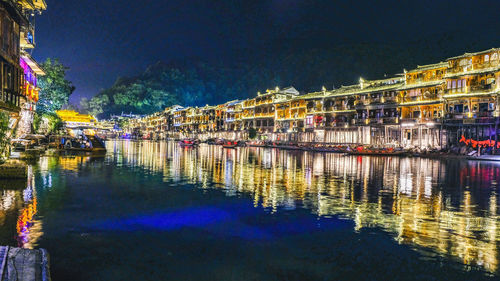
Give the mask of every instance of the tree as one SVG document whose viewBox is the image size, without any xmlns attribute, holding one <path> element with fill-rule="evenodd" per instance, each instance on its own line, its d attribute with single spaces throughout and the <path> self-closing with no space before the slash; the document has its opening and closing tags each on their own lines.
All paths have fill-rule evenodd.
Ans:
<svg viewBox="0 0 500 281">
<path fill-rule="evenodd" d="M 47 75 L 39 77 L 38 84 L 40 88 L 38 105 L 36 110 L 40 113 L 51 112 L 61 109 L 64 105 L 68 103 L 69 97 L 75 89 L 71 82 L 66 79 L 66 71 L 69 69 L 63 65 L 56 59 L 51 59 L 49 58 L 41 65 Z"/>
<path fill-rule="evenodd" d="M 52 133 L 56 132 L 62 128 L 63 124 L 62 120 L 60 118 L 57 114 L 53 113 L 47 113 L 43 115 L 43 118 L 46 118 L 48 121 L 48 132 L 46 133 Z"/>
<path fill-rule="evenodd" d="M 8 156 L 10 140 L 9 135 L 9 117 L 6 113 L 0 112 L 0 163 L 3 163 Z"/>
<path fill-rule="evenodd" d="M 257 136 L 257 130 L 255 128 L 251 127 L 248 132 L 249 138 L 251 139 L 255 139 Z"/>
<path fill-rule="evenodd" d="M 99 95 L 94 97 L 89 100 L 86 98 L 82 98 L 80 102 L 80 104 L 81 108 L 89 114 L 96 116 L 104 112 L 104 108 L 106 108 L 109 104 L 109 97 L 106 95 Z"/>
</svg>

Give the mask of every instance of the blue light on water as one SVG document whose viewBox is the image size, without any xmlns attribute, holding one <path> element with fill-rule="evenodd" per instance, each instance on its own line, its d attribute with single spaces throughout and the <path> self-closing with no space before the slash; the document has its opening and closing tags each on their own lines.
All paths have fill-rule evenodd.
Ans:
<svg viewBox="0 0 500 281">
<path fill-rule="evenodd" d="M 159 212 L 128 217 L 105 221 L 96 225 L 97 228 L 105 230 L 132 231 L 144 229 L 148 229 L 161 230 L 165 231 L 178 229 L 184 227 L 202 227 L 210 224 L 219 223 L 233 219 L 235 217 L 222 209 L 207 207 L 199 208 L 189 208 L 178 210 Z"/>
<path fill-rule="evenodd" d="M 191 228 L 209 233 L 213 235 L 225 237 L 237 237 L 250 240 L 278 238 L 284 236 L 305 234 L 318 231 L 336 229 L 352 229 L 353 223 L 349 221 L 332 218 L 324 218 L 318 219 L 312 215 L 306 215 L 290 218 L 284 221 L 280 219 L 273 219 L 271 215 L 266 213 L 261 209 L 257 209 L 245 204 L 226 204 L 222 206 L 191 207 L 180 209 L 159 211 L 154 213 L 144 214 L 121 218 L 111 219 L 94 224 L 93 228 L 98 231 L 172 231 L 184 228 Z"/>
</svg>

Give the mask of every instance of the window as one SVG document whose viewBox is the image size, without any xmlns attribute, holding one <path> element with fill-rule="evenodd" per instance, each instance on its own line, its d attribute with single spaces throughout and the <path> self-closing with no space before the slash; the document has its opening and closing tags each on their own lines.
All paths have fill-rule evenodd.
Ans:
<svg viewBox="0 0 500 281">
<path fill-rule="evenodd" d="M 452 89 L 456 89 L 456 80 L 453 80 L 452 83 Z"/>
<path fill-rule="evenodd" d="M 489 62 L 490 58 L 488 54 L 484 56 L 484 60 L 485 62 Z"/>
<path fill-rule="evenodd" d="M 457 113 L 463 113 L 464 111 L 463 104 L 458 104 L 454 106 L 453 111 Z"/>
<path fill-rule="evenodd" d="M 312 125 L 313 123 L 313 116 L 307 116 L 306 120 L 306 124 L 308 125 Z"/>
<path fill-rule="evenodd" d="M 487 112 L 488 110 L 489 104 L 487 103 L 480 103 L 479 106 L 479 112 Z"/>
</svg>

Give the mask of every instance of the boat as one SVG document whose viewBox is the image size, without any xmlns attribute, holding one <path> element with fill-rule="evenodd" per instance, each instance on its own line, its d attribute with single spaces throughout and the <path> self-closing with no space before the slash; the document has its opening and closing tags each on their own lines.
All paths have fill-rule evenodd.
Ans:
<svg viewBox="0 0 500 281">
<path fill-rule="evenodd" d="M 291 143 L 273 142 L 272 142 L 267 145 L 267 146 L 273 148 L 281 149 L 286 150 L 303 150 L 303 148 L 295 144 Z"/>
<path fill-rule="evenodd" d="M 180 141 L 179 140 L 179 145 L 182 147 L 194 147 L 198 145 L 200 143 L 195 139 L 184 139 Z"/>
<path fill-rule="evenodd" d="M 225 148 L 231 149 L 235 149 L 238 145 L 238 141 L 225 141 L 223 145 L 221 145 Z"/>
<path fill-rule="evenodd" d="M 247 142 L 246 145 L 252 147 L 267 147 L 266 143 L 262 141 L 249 141 L 251 142 Z"/>
<path fill-rule="evenodd" d="M 206 143 L 210 145 L 220 145 L 224 144 L 225 141 L 223 139 L 217 138 L 210 138 L 205 141 L 205 143 Z"/>
<path fill-rule="evenodd" d="M 314 152 L 318 152 L 335 153 L 344 153 L 346 152 L 345 148 L 343 148 L 339 146 L 311 146 L 313 147 L 308 147 L 306 150 Z"/>
<path fill-rule="evenodd" d="M 352 155 L 374 156 L 406 156 L 407 152 L 403 150 L 396 150 L 392 148 L 384 149 L 373 149 L 361 147 L 359 147 L 353 150 L 346 151 L 347 154 Z"/>
<path fill-rule="evenodd" d="M 101 139 L 96 136 L 88 135 L 90 136 L 84 135 L 78 138 L 73 137 L 67 138 L 68 137 L 60 138 L 59 140 L 61 144 L 56 150 L 70 152 L 84 152 L 88 153 L 101 154 L 106 152 L 105 144 Z"/>
<path fill-rule="evenodd" d="M 12 149 L 10 158 L 23 159 L 36 159 L 47 149 L 48 145 L 44 143 L 45 137 L 37 135 L 26 135 L 21 138 L 11 140 Z"/>
</svg>

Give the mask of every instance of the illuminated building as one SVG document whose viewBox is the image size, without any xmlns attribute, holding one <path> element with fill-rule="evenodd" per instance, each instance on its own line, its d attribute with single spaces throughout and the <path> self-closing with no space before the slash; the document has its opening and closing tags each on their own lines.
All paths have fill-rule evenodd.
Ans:
<svg viewBox="0 0 500 281">
<path fill-rule="evenodd" d="M 405 71 L 405 85 L 399 89 L 400 98 L 402 136 L 401 142 L 405 145 L 439 147 L 443 144 L 440 135 L 443 118 L 443 104 L 442 100 L 445 82 L 443 78 L 448 64 L 441 62 L 436 64 L 420 66 L 413 70 Z"/>
<path fill-rule="evenodd" d="M 95 128 L 97 120 L 94 116 L 87 114 L 82 114 L 72 110 L 57 110 L 56 113 L 62 121 L 65 127 L 68 129 L 83 127 Z"/>
<path fill-rule="evenodd" d="M 237 100 L 233 101 L 231 101 L 225 104 L 226 109 L 225 113 L 224 122 L 224 129 L 230 131 L 239 131 L 241 128 L 241 122 L 242 106 L 241 101 Z"/>
<path fill-rule="evenodd" d="M 38 76 L 43 76 L 45 73 L 35 60 L 26 52 L 23 51 L 20 59 L 20 65 L 23 70 L 23 81 L 22 94 L 20 100 L 20 107 L 21 107 L 19 124 L 17 130 L 17 135 L 20 136 L 31 133 L 33 117 L 39 97 L 39 89 L 37 81 Z"/>
<path fill-rule="evenodd" d="M 291 141 L 296 142 L 322 142 L 334 144 L 354 144 L 432 148 L 443 148 L 457 143 L 462 136 L 471 139 L 497 141 L 498 121 L 500 114 L 498 103 L 500 88 L 500 49 L 491 49 L 481 52 L 469 53 L 434 64 L 418 66 L 395 77 L 376 80 L 367 80 L 360 78 L 359 83 L 330 90 L 323 87 L 322 91 L 300 95 L 296 89 L 291 87 L 258 92 L 256 97 L 240 101 L 232 101 L 213 106 L 180 108 L 164 112 L 162 118 L 171 120 L 172 126 L 166 127 L 153 126 L 154 130 L 173 132 L 178 136 L 203 137 L 246 138 L 248 130 L 255 129 L 262 139 Z M 139 134 L 147 132 L 146 126 L 142 126 Z"/>
<path fill-rule="evenodd" d="M 2 85 L 0 91 L 0 109 L 5 112 L 10 114 L 11 118 L 17 119 L 20 108 L 20 100 L 22 95 L 23 79 L 23 70 L 19 64 L 21 52 L 20 41 L 20 33 L 22 27 L 29 25 L 29 21 L 20 8 L 12 1 L 0 1 L 0 20 L 2 27 L 2 33 L 0 37 L 0 55 L 1 59 L 0 64 L 0 85 Z"/>
<path fill-rule="evenodd" d="M 0 1 L 0 20 L 2 32 L 0 39 L 0 55 L 1 59 L 0 64 L 0 85 L 2 85 L 0 91 L 0 111 L 8 113 L 11 119 L 10 124 L 11 129 L 18 127 L 17 135 L 31 133 L 31 125 L 38 98 L 37 76 L 45 74 L 40 67 L 27 51 L 35 47 L 35 34 L 34 17 L 46 9 L 46 4 L 44 0 L 36 0 L 34 1 L 22 0 L 17 1 Z"/>
<path fill-rule="evenodd" d="M 446 118 L 445 123 L 447 128 L 455 134 L 451 137 L 464 135 L 469 138 L 478 139 L 492 138 L 491 132 L 494 126 L 496 132 L 498 125 L 499 108 L 498 107 L 498 95 L 500 91 L 499 79 L 500 73 L 500 49 L 492 49 L 475 53 L 467 53 L 461 56 L 450 58 L 447 60 L 448 66 L 445 76 L 446 82 L 446 87 L 443 101 L 446 113 Z M 497 141 L 497 134 L 493 134 L 493 138 Z"/>
</svg>

